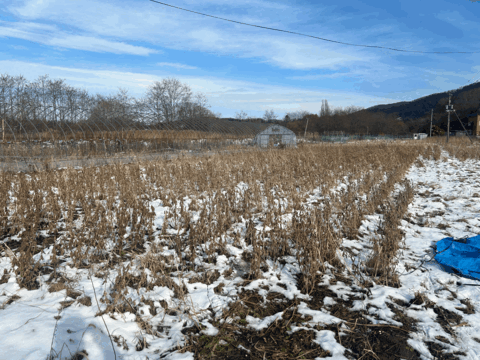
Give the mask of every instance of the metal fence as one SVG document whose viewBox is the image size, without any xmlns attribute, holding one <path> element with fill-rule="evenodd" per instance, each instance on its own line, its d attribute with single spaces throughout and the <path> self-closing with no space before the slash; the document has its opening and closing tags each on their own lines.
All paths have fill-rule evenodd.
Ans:
<svg viewBox="0 0 480 360">
<path fill-rule="evenodd" d="M 256 134 L 267 127 L 265 123 L 209 118 L 186 119 L 168 122 L 160 122 L 124 121 L 120 118 L 112 119 L 96 119 L 96 121 L 48 121 L 40 119 L 19 118 L 7 118 L 1 120 L 0 145 L 0 169 L 16 169 L 20 170 L 46 166 L 46 162 L 56 166 L 92 163 L 100 163 L 120 161 L 126 162 L 130 159 L 147 158 L 158 156 L 167 156 L 180 151 L 198 152 L 214 151 L 231 147 L 240 147 L 250 145 Z"/>
<path fill-rule="evenodd" d="M 364 134 L 307 134 L 307 136 L 298 140 L 306 142 L 322 142 L 341 143 L 345 143 L 351 141 L 368 141 L 385 140 L 389 141 L 405 139 L 413 139 L 413 136 L 411 134 L 401 135 L 369 134 L 368 135 Z"/>
</svg>

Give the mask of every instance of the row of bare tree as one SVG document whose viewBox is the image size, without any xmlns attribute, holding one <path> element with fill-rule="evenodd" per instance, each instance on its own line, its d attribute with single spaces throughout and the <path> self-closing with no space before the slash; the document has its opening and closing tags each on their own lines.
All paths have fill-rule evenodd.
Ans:
<svg viewBox="0 0 480 360">
<path fill-rule="evenodd" d="M 240 120 L 261 120 L 267 122 L 274 122 L 281 121 L 288 122 L 300 120 L 304 119 L 310 115 L 316 115 L 304 110 L 292 111 L 286 113 L 283 119 L 279 119 L 279 116 L 273 111 L 275 110 L 266 110 L 261 118 L 257 118 L 249 116 L 245 111 L 236 112 L 235 119 Z M 319 112 L 318 117 L 324 117 L 340 115 L 346 115 L 358 112 L 364 109 L 363 107 L 353 106 L 330 108 L 328 102 L 325 98 L 322 102 L 321 108 Z"/>
<path fill-rule="evenodd" d="M 321 116 L 314 114 L 310 114 L 305 116 L 300 120 L 289 122 L 286 126 L 298 134 L 303 134 L 306 128 L 311 132 L 315 132 L 320 134 L 332 132 L 341 132 L 349 134 L 379 134 L 402 135 L 408 133 L 408 127 L 394 115 L 385 114 L 380 112 L 376 113 L 365 110 L 361 110 L 351 107 L 342 110 L 338 109 L 328 114 Z"/>
<path fill-rule="evenodd" d="M 286 113 L 283 119 L 280 120 L 273 110 L 266 110 L 262 118 L 258 120 L 283 124 L 298 134 L 304 134 L 307 127 L 309 132 L 324 133 L 338 133 L 338 132 L 350 134 L 381 134 L 402 135 L 408 133 L 409 129 L 407 125 L 395 114 L 386 114 L 382 112 L 373 112 L 358 106 L 337 107 L 333 108 L 329 106 L 328 102 L 325 98 L 322 102 L 321 108 L 318 114 L 313 114 L 307 111 L 301 110 Z M 237 120 L 255 120 L 242 111 L 236 114 Z"/>
<path fill-rule="evenodd" d="M 92 129 L 110 130 L 140 124 L 146 125 L 163 123 L 167 124 L 175 121 L 218 116 L 210 110 L 205 95 L 199 93 L 195 95 L 189 86 L 171 77 L 154 83 L 147 90 L 144 96 L 139 99 L 129 95 L 127 90 L 121 88 L 115 95 L 92 95 L 86 90 L 76 88 L 69 85 L 62 79 L 51 79 L 48 75 L 42 76 L 32 82 L 27 81 L 23 76 L 12 76 L 4 74 L 0 76 L 0 118 L 8 129 L 13 132 L 26 131 L 42 131 L 46 127 L 50 129 L 56 126 L 73 126 L 80 123 Z"/>
</svg>

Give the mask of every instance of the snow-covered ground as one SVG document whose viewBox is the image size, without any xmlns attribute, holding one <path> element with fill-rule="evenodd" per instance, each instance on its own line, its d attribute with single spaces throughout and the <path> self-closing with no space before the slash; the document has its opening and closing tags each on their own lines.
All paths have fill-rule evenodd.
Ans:
<svg viewBox="0 0 480 360">
<path fill-rule="evenodd" d="M 442 161 L 422 160 L 424 166 L 413 166 L 406 177 L 415 184 L 416 194 L 408 209 L 407 221 L 403 219 L 401 228 L 405 233 L 405 248 L 399 255 L 398 269 L 402 286 L 396 289 L 375 285 L 371 290 L 372 294 L 367 300 L 357 303 L 358 308 L 367 307 L 369 303 L 376 306 L 370 312 L 382 321 L 394 324 L 392 318 L 393 314 L 386 305 L 396 299 L 408 303 L 418 294 L 431 302 L 428 307 L 424 304 L 415 304 L 403 309 L 406 315 L 418 321 L 416 331 L 410 334 L 409 344 L 420 353 L 422 358 L 427 359 L 440 358 L 427 349 L 424 342 L 433 342 L 444 348 L 444 353 L 457 353 L 458 358 L 469 359 L 480 359 L 480 281 L 470 280 L 448 273 L 433 259 L 435 252 L 435 243 L 446 237 L 460 238 L 480 234 L 480 163 L 469 160 L 462 162 L 443 153 Z M 435 307 L 448 310 L 460 317 L 453 323 L 441 324 Z M 366 241 L 369 235 L 367 228 L 371 228 L 379 218 L 372 216 L 362 223 Z M 471 303 L 472 309 L 467 310 L 466 302 Z"/>
<path fill-rule="evenodd" d="M 286 334 L 290 335 L 303 329 L 315 333 L 313 340 L 330 354 L 324 358 L 339 360 L 356 358 L 349 352 L 348 341 L 337 341 L 331 326 L 338 326 L 346 339 L 356 326 L 331 313 L 336 304 L 349 302 L 348 312 L 361 312 L 372 326 L 388 325 L 400 333 L 407 333 L 411 358 L 432 359 L 447 359 L 447 353 L 459 359 L 480 359 L 480 281 L 465 279 L 446 272 L 433 260 L 435 242 L 449 235 L 457 238 L 480 234 L 480 163 L 472 161 L 460 162 L 444 153 L 441 161 L 423 160 L 412 167 L 407 176 L 415 186 L 415 196 L 401 225 L 405 235 L 405 246 L 398 255 L 401 287 L 397 288 L 375 285 L 367 290 L 361 288 L 354 279 L 349 283 L 333 279 L 328 271 L 318 286 L 329 291 L 329 296 L 323 296 L 323 304 L 312 309 L 309 296 L 298 290 L 296 276 L 300 268 L 293 258 L 281 266 L 267 261 L 268 265 L 260 279 L 246 282 L 240 277 L 250 265 L 241 259 L 242 249 L 228 245 L 229 255 L 218 255 L 215 264 L 203 262 L 201 266 L 212 273 L 219 271 L 210 284 L 193 280 L 185 282 L 188 292 L 182 301 L 177 300 L 173 291 L 164 286 L 155 286 L 152 290 L 128 288 L 127 298 L 134 304 L 140 304 L 135 315 L 127 310 L 95 316 L 107 306 L 103 301 L 112 290 L 116 272 L 110 271 L 104 279 L 87 269 L 65 268 L 64 276 L 72 280 L 75 292 L 64 290 L 49 293 L 47 283 L 35 290 L 20 289 L 13 275 L 0 286 L 0 359 L 47 359 L 49 355 L 56 359 L 81 359 L 82 351 L 90 360 L 131 359 L 193 359 L 193 351 L 178 352 L 186 343 L 185 329 L 202 323 L 202 335 L 215 336 L 219 330 L 214 323 L 242 291 L 252 291 L 264 298 L 275 292 L 288 300 L 298 299 L 297 310 L 307 321 L 288 324 Z M 366 217 L 361 226 L 359 239 L 344 239 L 342 258 L 350 269 L 353 265 L 346 248 L 358 260 L 366 257 L 372 249 L 369 242 L 380 222 L 380 216 L 373 214 Z M 248 328 L 261 332 L 286 317 L 286 309 L 263 318 L 246 315 L 244 322 Z M 155 226 L 162 227 L 166 209 L 157 202 L 151 202 L 156 210 Z M 0 275 L 12 265 L 7 251 L 0 261 Z M 149 331 L 138 326 L 143 320 L 152 326 Z M 409 328 L 404 322 L 412 319 L 417 323 Z M 249 350 L 239 345 L 239 350 L 244 352 L 248 359 Z M 315 194 L 309 198 L 310 203 L 318 200 Z M 132 268 L 139 267 L 139 262 L 132 261 Z M 234 270 L 232 276 L 225 273 L 230 269 Z M 408 358 L 401 353 L 398 358 Z M 246 224 L 237 224 L 240 229 Z"/>
<path fill-rule="evenodd" d="M 468 160 L 463 162 L 451 158 L 444 154 L 445 161 L 424 161 L 425 167 L 414 167 L 407 176 L 417 186 L 417 193 L 409 209 L 413 224 L 405 221 L 402 226 L 406 234 L 406 248 L 402 255 L 399 270 L 403 275 L 401 279 L 403 287 L 395 291 L 397 295 L 404 296 L 407 301 L 411 299 L 415 292 L 423 293 L 431 302 L 462 317 L 456 324 L 446 324 L 450 332 L 444 331 L 437 320 L 438 315 L 429 308 L 409 309 L 408 316 L 418 319 L 418 331 L 412 335 L 411 345 L 427 358 L 433 358 L 424 347 L 423 341 L 435 341 L 435 337 L 440 336 L 449 339 L 452 345 L 440 343 L 452 352 L 458 351 L 465 354 L 459 358 L 472 359 L 480 359 L 480 282 L 463 278 L 445 272 L 439 264 L 430 260 L 434 254 L 433 247 L 436 241 L 449 236 L 459 238 L 480 234 L 480 162 Z M 470 302 L 473 307 L 472 311 L 466 311 L 465 301 Z M 422 264 L 419 269 L 414 271 L 410 267 L 417 267 Z M 464 312 L 474 312 L 469 315 Z"/>
</svg>

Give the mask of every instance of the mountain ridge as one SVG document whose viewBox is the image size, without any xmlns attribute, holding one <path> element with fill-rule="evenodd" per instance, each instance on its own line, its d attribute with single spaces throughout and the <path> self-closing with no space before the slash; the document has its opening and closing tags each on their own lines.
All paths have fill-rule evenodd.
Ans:
<svg viewBox="0 0 480 360">
<path fill-rule="evenodd" d="M 364 109 L 371 112 L 382 112 L 388 114 L 396 114 L 404 121 L 408 121 L 418 119 L 423 117 L 430 113 L 431 109 L 437 112 L 441 111 L 446 112 L 442 106 L 448 103 L 448 96 L 450 92 L 453 93 L 452 99 L 452 103 L 457 110 L 462 112 L 462 116 L 466 116 L 468 112 L 478 111 L 480 107 L 480 81 L 472 84 L 451 90 L 428 95 L 409 101 L 404 101 L 388 104 L 380 104 Z"/>
</svg>

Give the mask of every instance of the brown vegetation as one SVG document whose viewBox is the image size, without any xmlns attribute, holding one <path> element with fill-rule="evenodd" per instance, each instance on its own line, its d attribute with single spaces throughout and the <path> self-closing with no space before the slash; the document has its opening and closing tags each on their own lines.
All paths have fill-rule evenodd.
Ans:
<svg viewBox="0 0 480 360">
<path fill-rule="evenodd" d="M 293 257 L 302 271 L 297 284 L 302 293 L 312 295 L 311 305 L 323 298 L 317 285 L 324 273 L 332 272 L 351 284 L 354 280 L 367 294 L 371 279 L 394 287 L 399 282 L 394 265 L 403 238 L 397 227 L 412 197 L 411 184 L 402 181 L 404 174 L 419 156 L 440 158 L 440 146 L 426 142 L 407 141 L 388 143 L 323 144 L 300 146 L 296 149 L 272 150 L 208 156 L 200 158 L 186 157 L 125 165 L 34 172 L 29 174 L 0 172 L 0 238 L 5 256 L 12 256 L 12 273 L 21 287 L 34 290 L 40 286 L 40 275 L 49 275 L 50 291 L 66 290 L 72 299 L 62 305 L 69 306 L 75 301 L 89 307 L 93 301 L 74 290 L 62 274 L 64 265 L 91 269 L 91 273 L 106 279 L 106 273 L 113 268 L 118 270 L 112 290 L 97 299 L 107 307 L 98 316 L 115 311 L 136 313 L 142 304 L 128 299 L 126 288 L 136 289 L 163 286 L 170 288 L 178 299 L 184 299 L 188 292 L 184 281 L 213 284 L 222 274 L 207 269 L 195 262 L 196 257 L 215 264 L 219 255 L 229 255 L 227 244 L 243 250 L 245 284 L 263 277 L 270 260 L 280 266 Z M 235 346 L 218 345 L 220 338 L 201 337 L 186 346 L 201 346 L 209 351 L 196 351 L 197 358 L 232 358 L 234 353 L 253 358 L 287 358 L 280 353 L 311 358 L 328 354 L 323 349 L 312 344 L 312 334 L 307 330 L 295 333 L 280 349 L 275 343 L 291 324 L 302 322 L 296 311 L 299 302 L 268 303 L 263 310 L 249 308 L 246 302 L 230 305 L 228 315 L 237 319 L 230 325 L 221 325 L 222 340 Z M 354 268 L 347 268 L 352 278 L 344 279 L 345 260 L 338 255 L 343 238 L 355 239 L 364 216 L 378 212 L 384 215 L 378 238 L 372 242 L 372 254 L 364 264 L 353 259 Z M 344 340 L 354 348 L 353 353 L 364 359 L 390 359 L 390 352 L 381 353 L 385 338 L 394 338 L 392 330 L 378 328 L 367 336 L 364 330 L 373 325 L 339 308 L 335 316 L 356 324 L 357 331 Z M 258 333 L 241 325 L 243 320 L 253 310 L 266 316 L 283 311 L 286 316 L 266 331 Z M 156 200 L 169 207 L 162 229 L 154 226 L 156 215 L 152 202 Z M 394 349 L 409 359 L 417 359 L 417 355 L 406 350 L 406 336 L 398 337 Z M 143 332 L 155 335 L 157 331 L 138 318 Z M 315 191 L 320 192 L 323 200 L 309 203 L 309 196 Z M 133 272 L 131 259 L 139 260 L 141 271 Z M 161 253 L 164 245 L 174 252 L 172 256 Z M 402 190 L 391 195 L 397 183 L 403 184 Z M 246 224 L 245 232 L 239 231 L 235 224 Z M 176 312 L 163 303 L 163 312 Z M 335 332 L 337 341 L 342 341 L 338 328 Z M 219 284 L 214 291 L 220 293 L 224 284 Z M 34 260 L 34 255 L 42 252 L 41 260 Z M 239 352 L 238 344 L 250 351 Z M 240 298 L 245 299 L 256 294 L 244 294 Z M 255 230 L 259 224 L 265 231 Z M 292 220 L 283 220 L 288 213 Z M 231 276 L 226 270 L 221 276 Z M 145 299 L 155 313 L 155 307 Z M 337 191 L 330 191 L 341 184 Z"/>
<path fill-rule="evenodd" d="M 314 114 L 307 115 L 301 120 L 287 123 L 287 127 L 298 134 L 303 134 L 308 121 L 308 131 L 315 132 L 322 134 L 325 132 L 342 132 L 348 134 L 378 134 L 401 135 L 409 132 L 408 128 L 401 120 L 397 120 L 397 116 L 393 115 L 389 115 L 379 112 L 371 112 L 367 110 L 357 110 L 352 112 L 346 111 L 337 111 L 321 116 Z"/>
</svg>

